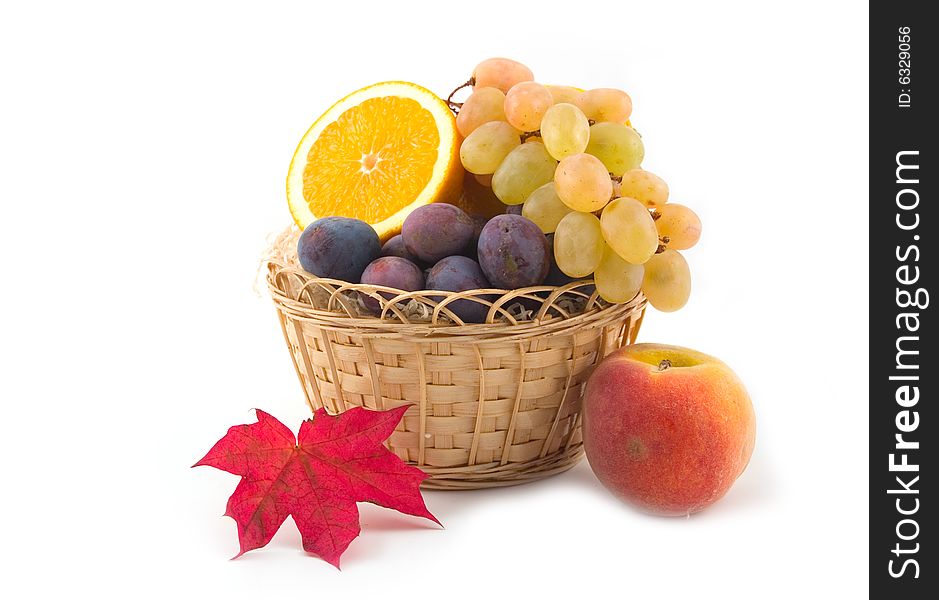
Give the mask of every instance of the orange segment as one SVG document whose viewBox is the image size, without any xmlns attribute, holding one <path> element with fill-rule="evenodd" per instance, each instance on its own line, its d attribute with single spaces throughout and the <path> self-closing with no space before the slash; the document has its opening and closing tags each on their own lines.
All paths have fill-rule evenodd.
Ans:
<svg viewBox="0 0 939 600">
<path fill-rule="evenodd" d="M 398 232 L 405 217 L 417 207 L 432 202 L 453 200 L 459 196 L 463 173 L 459 158 L 459 140 L 453 115 L 446 104 L 431 92 L 419 86 L 404 82 L 385 82 L 359 90 L 339 101 L 316 121 L 300 142 L 291 163 L 287 181 L 288 202 L 295 221 L 301 228 L 320 217 L 337 215 L 358 218 L 372 225 L 383 240 Z"/>
</svg>

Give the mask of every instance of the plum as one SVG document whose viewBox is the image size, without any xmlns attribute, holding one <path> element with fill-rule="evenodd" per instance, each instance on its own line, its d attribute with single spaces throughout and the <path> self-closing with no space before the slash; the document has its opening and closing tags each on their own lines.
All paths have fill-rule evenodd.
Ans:
<svg viewBox="0 0 939 600">
<path fill-rule="evenodd" d="M 395 256 L 385 256 L 372 261 L 363 272 L 360 283 L 394 288 L 404 291 L 416 291 L 424 288 L 424 277 L 420 268 L 410 260 Z M 376 298 L 364 293 L 360 293 L 363 302 L 368 310 L 375 314 L 381 313 L 381 304 Z M 389 292 L 379 292 L 380 295 L 387 299 L 393 298 L 396 294 Z"/>
<path fill-rule="evenodd" d="M 358 219 L 334 216 L 318 219 L 306 227 L 299 237 L 297 248 L 299 261 L 304 270 L 318 277 L 337 279 L 352 283 L 358 283 L 363 272 L 367 265 L 380 255 L 381 247 L 378 235 L 370 225 Z"/>
<path fill-rule="evenodd" d="M 506 209 L 505 214 L 522 215 L 523 204 L 518 204 L 516 205 L 509 205 Z"/>
<path fill-rule="evenodd" d="M 440 290 L 458 292 L 491 287 L 478 263 L 467 257 L 459 255 L 453 255 L 445 258 L 436 263 L 428 272 L 426 282 L 426 287 L 431 290 Z M 446 305 L 446 308 L 450 310 L 465 322 L 476 323 L 484 322 L 489 309 L 486 305 L 470 300 L 457 300 Z M 444 297 L 438 296 L 429 296 L 435 301 L 441 301 Z"/>
<path fill-rule="evenodd" d="M 402 235 L 398 234 L 389 239 L 385 243 L 382 247 L 380 254 L 381 257 L 390 256 L 395 256 L 406 259 L 417 265 L 420 265 L 420 260 L 410 252 L 407 249 L 404 243 Z"/>
<path fill-rule="evenodd" d="M 403 223 L 401 235 L 406 249 L 419 260 L 432 265 L 443 258 L 461 253 L 473 237 L 474 222 L 464 211 L 453 205 L 441 203 L 434 203 L 419 207 L 409 214 Z"/>
<path fill-rule="evenodd" d="M 478 244 L 479 264 L 489 281 L 497 287 L 508 289 L 515 289 L 542 284 L 550 268 L 549 247 L 544 234 L 535 223 L 523 216 L 506 214 L 497 216 L 490 220 L 481 232 Z"/>
</svg>

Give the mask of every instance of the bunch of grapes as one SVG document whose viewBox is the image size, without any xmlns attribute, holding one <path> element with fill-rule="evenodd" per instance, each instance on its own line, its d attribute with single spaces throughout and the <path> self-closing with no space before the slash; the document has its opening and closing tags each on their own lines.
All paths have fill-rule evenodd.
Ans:
<svg viewBox="0 0 939 600">
<path fill-rule="evenodd" d="M 460 151 L 463 167 L 491 190 L 502 202 L 536 224 L 544 234 L 553 234 L 553 252 L 557 268 L 570 278 L 594 278 L 599 296 L 612 303 L 628 302 L 641 290 L 653 306 L 662 311 L 675 311 L 687 303 L 691 287 L 689 266 L 680 252 L 696 245 L 701 233 L 701 221 L 689 207 L 668 202 L 669 188 L 663 179 L 640 167 L 645 154 L 642 139 L 629 123 L 633 103 L 626 92 L 606 87 L 584 91 L 573 87 L 536 84 L 531 69 L 513 60 L 493 57 L 478 64 L 468 84 L 474 90 L 462 104 L 451 103 L 458 110 L 457 127 L 464 139 Z"/>
</svg>

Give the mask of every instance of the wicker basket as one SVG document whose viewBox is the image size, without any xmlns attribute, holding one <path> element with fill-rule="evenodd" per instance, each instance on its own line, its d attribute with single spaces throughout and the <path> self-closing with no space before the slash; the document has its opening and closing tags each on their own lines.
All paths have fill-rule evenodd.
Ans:
<svg viewBox="0 0 939 600">
<path fill-rule="evenodd" d="M 298 376 L 311 409 L 322 407 L 335 414 L 355 405 L 377 410 L 413 403 L 389 441 L 391 451 L 430 474 L 423 486 L 433 489 L 467 489 L 512 485 L 540 479 L 573 467 L 581 457 L 580 410 L 584 382 L 597 362 L 616 348 L 635 341 L 646 304 L 641 294 L 627 304 L 610 305 L 598 299 L 591 281 L 574 282 L 559 288 L 542 286 L 513 291 L 485 290 L 459 293 L 402 291 L 313 277 L 298 266 L 295 253 L 296 229 L 281 234 L 267 263 L 267 281 Z M 487 324 L 464 324 L 446 306 L 461 299 L 489 305 Z M 359 298 L 364 292 L 382 303 L 381 318 L 368 314 Z"/>
</svg>

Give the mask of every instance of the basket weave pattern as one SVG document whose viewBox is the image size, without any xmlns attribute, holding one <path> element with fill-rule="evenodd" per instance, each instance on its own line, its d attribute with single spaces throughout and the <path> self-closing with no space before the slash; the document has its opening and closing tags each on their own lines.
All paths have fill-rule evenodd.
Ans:
<svg viewBox="0 0 939 600">
<path fill-rule="evenodd" d="M 268 261 L 267 281 L 296 370 L 311 411 L 321 407 L 334 414 L 355 406 L 384 410 L 404 404 L 412 405 L 389 440 L 389 448 L 401 458 L 420 467 L 430 475 L 423 486 L 434 489 L 465 489 L 511 485 L 546 477 L 574 466 L 583 453 L 580 433 L 581 399 L 586 378 L 599 360 L 617 348 L 636 339 L 646 300 L 640 295 L 628 304 L 608 305 L 597 299 L 591 281 L 578 282 L 559 288 L 544 286 L 511 292 L 492 290 L 457 293 L 409 293 L 312 277 L 288 257 Z M 457 299 L 471 299 L 490 306 L 488 324 L 462 324 L 445 306 Z M 363 292 L 381 301 L 384 318 L 363 314 L 356 297 Z M 527 302 L 528 320 L 519 320 L 520 298 Z"/>
</svg>

